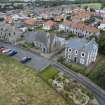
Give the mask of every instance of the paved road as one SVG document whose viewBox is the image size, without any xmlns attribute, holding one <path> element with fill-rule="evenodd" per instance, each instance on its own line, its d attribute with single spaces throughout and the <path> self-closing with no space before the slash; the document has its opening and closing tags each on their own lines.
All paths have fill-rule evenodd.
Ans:
<svg viewBox="0 0 105 105">
<path fill-rule="evenodd" d="M 27 63 L 27 65 L 35 69 L 39 70 L 44 68 L 48 65 L 51 64 L 59 70 L 63 72 L 69 77 L 74 79 L 80 82 L 90 90 L 96 97 L 99 103 L 99 105 L 105 105 L 105 91 L 104 91 L 96 85 L 89 80 L 83 76 L 74 72 L 71 70 L 70 70 L 64 66 L 53 61 L 49 60 L 46 59 L 38 55 L 33 53 L 20 48 L 18 46 L 14 46 L 9 44 L 1 43 L 0 41 L 0 45 L 3 46 L 8 47 L 6 48 L 10 48 L 14 49 L 13 48 L 17 50 L 18 52 L 19 53 L 15 56 L 14 57 L 19 60 L 23 57 L 28 55 L 28 56 L 32 57 L 32 61 L 29 63 Z"/>
<path fill-rule="evenodd" d="M 38 55 L 28 51 L 24 49 L 19 48 L 21 47 L 10 45 L 11 44 L 1 43 L 0 41 L 0 45 L 3 46 L 4 46 L 11 49 L 16 49 L 18 53 L 13 57 L 20 61 L 22 58 L 22 57 L 27 56 L 32 57 L 32 58 L 31 62 L 27 63 L 27 65 L 31 67 L 36 69 L 37 70 L 41 70 L 50 64 L 50 62 L 46 59 Z"/>
<path fill-rule="evenodd" d="M 60 64 L 56 63 L 55 63 L 51 65 L 57 68 L 61 71 L 65 73 L 68 77 L 72 78 L 80 82 L 90 90 L 96 97 L 99 103 L 99 105 L 105 105 L 105 91 L 104 91 L 96 85 L 89 80 L 85 77 L 72 71 L 73 70 L 70 70 L 64 66 Z"/>
</svg>

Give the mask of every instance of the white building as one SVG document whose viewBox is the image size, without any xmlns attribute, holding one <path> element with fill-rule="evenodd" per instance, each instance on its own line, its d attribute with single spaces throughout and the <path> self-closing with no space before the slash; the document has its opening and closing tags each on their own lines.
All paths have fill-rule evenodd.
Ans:
<svg viewBox="0 0 105 105">
<path fill-rule="evenodd" d="M 97 56 L 98 50 L 98 46 L 96 42 L 95 41 L 95 40 L 88 41 L 84 39 L 82 39 L 76 38 L 78 39 L 73 39 L 69 40 L 66 46 L 65 53 L 65 58 L 68 63 L 71 62 L 77 63 L 83 65 L 87 66 L 93 62 L 95 62 Z"/>
</svg>

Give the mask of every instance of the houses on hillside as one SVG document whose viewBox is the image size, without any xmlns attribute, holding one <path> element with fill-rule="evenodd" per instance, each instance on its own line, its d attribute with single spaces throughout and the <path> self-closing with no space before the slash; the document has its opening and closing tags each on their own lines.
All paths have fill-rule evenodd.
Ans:
<svg viewBox="0 0 105 105">
<path fill-rule="evenodd" d="M 96 16 L 100 16 L 102 17 L 103 12 L 98 11 L 94 11 L 92 12 L 89 10 L 88 9 L 86 10 L 82 8 L 78 7 L 73 8 L 64 6 L 61 8 L 57 7 L 53 8 L 37 8 L 37 11 L 32 10 L 29 12 L 28 12 L 24 10 L 22 12 L 20 11 L 16 12 L 18 11 L 7 13 L 4 17 L 4 22 L 1 23 L 4 23 L 0 25 L 0 40 L 13 43 L 20 39 L 22 35 L 23 37 L 24 35 L 24 40 L 28 43 L 29 43 L 33 44 L 36 49 L 40 50 L 41 53 L 45 54 L 49 54 L 65 47 L 65 55 L 64 55 L 67 62 L 73 62 L 87 66 L 93 62 L 95 62 L 97 54 L 98 48 L 98 46 L 94 40 L 88 41 L 85 39 L 90 39 L 91 36 L 94 36 L 99 37 L 100 33 L 100 30 L 103 29 L 104 31 L 105 25 L 103 19 L 104 17 L 100 19 L 96 18 Z M 62 39 L 62 33 L 64 37 L 65 36 L 73 35 L 74 34 L 78 38 L 69 40 L 70 36 L 66 41 L 63 37 Z M 92 20 L 94 17 L 94 22 L 90 22 L 91 18 Z M 100 26 L 96 25 L 101 22 Z M 65 46 L 65 43 L 68 42 L 67 46 Z M 89 24 L 85 23 L 89 20 Z M 101 12 L 101 16 L 100 14 Z"/>
<path fill-rule="evenodd" d="M 68 63 L 72 62 L 83 65 L 87 66 L 94 62 L 95 62 L 97 56 L 98 50 L 98 46 L 96 42 L 94 41 L 96 40 L 87 41 L 86 39 L 82 39 L 76 38 L 78 39 L 73 39 L 69 40 L 66 46 L 65 51 L 65 58 Z"/>
</svg>

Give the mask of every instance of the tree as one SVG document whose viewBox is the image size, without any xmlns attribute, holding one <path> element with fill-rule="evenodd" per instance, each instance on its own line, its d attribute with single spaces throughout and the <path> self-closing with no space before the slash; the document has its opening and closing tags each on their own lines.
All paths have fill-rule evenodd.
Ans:
<svg viewBox="0 0 105 105">
<path fill-rule="evenodd" d="M 105 89 L 105 63 L 103 63 L 99 65 L 96 67 L 96 70 L 92 71 L 89 77 L 90 77 L 91 81 L 92 80 L 97 84 L 104 89 Z"/>
<path fill-rule="evenodd" d="M 105 8 L 105 3 L 102 3 L 101 9 Z"/>
<path fill-rule="evenodd" d="M 105 32 L 101 32 L 101 33 L 100 37 L 98 41 L 99 47 L 99 51 L 100 53 L 105 55 Z"/>
<path fill-rule="evenodd" d="M 87 12 L 88 7 L 89 6 L 85 6 L 84 8 Z"/>
</svg>

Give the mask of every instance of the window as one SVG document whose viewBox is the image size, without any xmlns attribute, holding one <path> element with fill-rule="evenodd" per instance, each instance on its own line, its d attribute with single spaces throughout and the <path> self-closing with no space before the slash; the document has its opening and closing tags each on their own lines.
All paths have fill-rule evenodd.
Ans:
<svg viewBox="0 0 105 105">
<path fill-rule="evenodd" d="M 69 48 L 68 51 L 71 52 L 72 50 L 73 49 Z"/>
<path fill-rule="evenodd" d="M 76 56 L 78 53 L 78 51 L 76 49 L 75 52 Z"/>
<path fill-rule="evenodd" d="M 8 33 L 9 36 L 11 36 L 11 33 Z"/>
<path fill-rule="evenodd" d="M 85 53 L 83 51 L 81 54 L 82 57 L 85 57 Z"/>
</svg>

